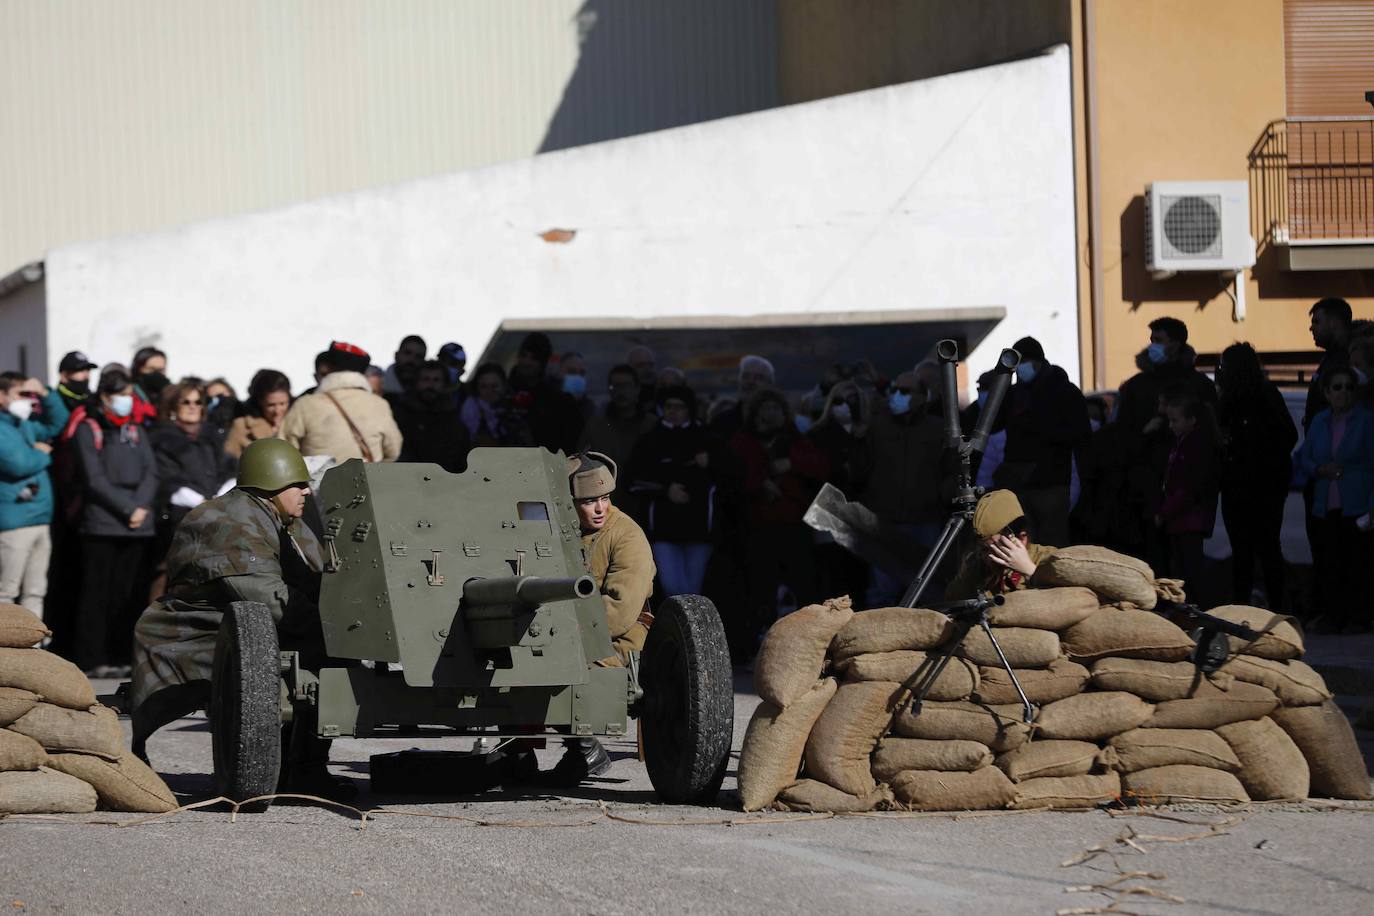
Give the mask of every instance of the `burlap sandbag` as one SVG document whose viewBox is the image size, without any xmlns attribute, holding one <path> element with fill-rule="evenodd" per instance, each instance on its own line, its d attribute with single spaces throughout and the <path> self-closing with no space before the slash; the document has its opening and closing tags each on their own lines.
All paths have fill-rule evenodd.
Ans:
<svg viewBox="0 0 1374 916">
<path fill-rule="evenodd" d="M 902 737 L 942 740 L 970 740 L 986 745 L 995 753 L 1002 753 L 1020 746 L 1029 738 L 1031 727 L 1023 721 L 1023 711 L 1020 705 L 991 706 L 969 702 L 927 702 L 921 704 L 918 711 L 909 705 L 902 709 L 893 724 L 893 734 Z"/>
<path fill-rule="evenodd" d="M 847 682 L 841 685 L 813 727 L 804 752 L 807 774 L 849 794 L 862 797 L 872 792 L 875 784 L 870 771 L 870 756 L 879 739 L 891 721 L 895 706 L 905 691 L 897 682 Z"/>
<path fill-rule="evenodd" d="M 44 625 L 40 618 L 28 609 L 16 604 L 0 603 L 0 647 L 17 648 L 30 648 L 53 634 Z"/>
<path fill-rule="evenodd" d="M 1060 549 L 1039 564 L 1034 579 L 1037 586 L 1084 587 L 1093 591 L 1103 603 L 1128 602 L 1146 610 L 1153 609 L 1158 601 L 1154 573 L 1144 561 L 1100 547 L 1085 545 L 1079 545 Z"/>
<path fill-rule="evenodd" d="M 29 737 L 8 729 L 0 729 L 0 771 L 16 771 L 35 770 L 47 763 L 47 755 L 41 744 Z"/>
<path fill-rule="evenodd" d="M 116 713 L 107 707 L 94 705 L 88 710 L 73 710 L 41 702 L 31 711 L 11 725 L 10 729 L 35 739 L 50 753 L 65 752 L 93 754 L 115 761 L 123 750 L 123 738 Z"/>
<path fill-rule="evenodd" d="M 1208 767 L 1185 765 L 1172 765 L 1141 770 L 1121 775 L 1123 799 L 1146 805 L 1160 805 L 1178 803 L 1203 802 L 1223 804 L 1249 802 L 1250 798 L 1236 776 L 1225 771 Z"/>
<path fill-rule="evenodd" d="M 1228 636 L 1231 653 L 1276 660 L 1286 660 L 1300 657 L 1304 651 L 1303 635 L 1292 622 L 1284 617 L 1263 609 L 1239 605 L 1229 605 L 1211 609 L 1208 613 L 1233 623 L 1242 623 L 1261 633 L 1258 640 L 1251 642 L 1236 636 Z"/>
<path fill-rule="evenodd" d="M 873 755 L 872 775 L 881 782 L 890 782 L 898 773 L 907 770 L 972 771 L 993 763 L 993 755 L 986 745 L 977 742 L 964 740 L 941 740 L 888 737 L 881 741 Z"/>
<path fill-rule="evenodd" d="M 1280 661 L 1241 655 L 1230 658 L 1221 669 L 1241 681 L 1266 687 L 1274 692 L 1283 706 L 1307 706 L 1318 705 L 1332 698 L 1321 675 L 1304 662 L 1298 660 Z"/>
<path fill-rule="evenodd" d="M 956 811 L 963 810 L 989 810 L 1005 808 L 1015 798 L 1015 788 L 999 768 L 988 766 L 972 772 L 906 771 L 899 774 L 892 780 L 892 789 L 897 803 L 910 810 Z"/>
<path fill-rule="evenodd" d="M 1024 781 L 1016 785 L 1016 795 L 1010 807 L 1019 810 L 1040 808 L 1073 809 L 1091 808 L 1114 802 L 1120 797 L 1122 789 L 1120 775 L 1112 770 L 1101 774 L 1035 778 Z"/>
<path fill-rule="evenodd" d="M 47 651 L 32 649 L 0 648 L 0 687 L 16 687 L 39 694 L 46 702 L 74 709 L 87 709 L 97 702 L 93 688 L 83 673 L 72 663 Z"/>
<path fill-rule="evenodd" d="M 1014 783 L 1032 779 L 1080 776 L 1087 774 L 1093 769 L 1101 750 L 1096 744 L 1090 742 L 1067 740 L 1033 740 L 997 758 L 996 764 Z"/>
<path fill-rule="evenodd" d="M 912 688 L 923 683 L 942 653 L 910 650 L 900 650 L 892 652 L 863 654 L 845 659 L 837 664 L 837 670 L 848 681 L 886 681 L 900 683 Z M 952 658 L 931 684 L 927 697 L 932 700 L 947 701 L 967 699 L 978 686 L 977 667 L 962 658 Z"/>
<path fill-rule="evenodd" d="M 996 630 L 995 636 L 1008 662 L 1015 668 L 1044 668 L 1061 656 L 1059 634 L 1049 630 L 1014 627 L 1003 627 Z M 984 630 L 980 627 L 969 630 L 957 653 L 981 666 L 1000 666 L 1001 662 L 995 648 Z"/>
<path fill-rule="evenodd" d="M 1031 703 L 1046 704 L 1082 692 L 1089 678 L 1089 670 L 1063 657 L 1056 659 L 1045 669 L 1015 669 L 1017 678 Z M 1019 703 L 1020 699 L 1005 668 L 988 666 L 980 668 L 976 696 L 979 701 L 990 705 Z"/>
<path fill-rule="evenodd" d="M 1278 708 L 1270 716 L 1289 736 L 1302 752 L 1310 771 L 1310 794 L 1317 797 L 1359 800 L 1372 798 L 1368 769 L 1349 721 L 1334 701 L 1327 701 L 1319 706 Z"/>
<path fill-rule="evenodd" d="M 24 715 L 41 701 L 42 697 L 30 691 L 11 687 L 0 687 L 0 727 L 5 727 Z"/>
<path fill-rule="evenodd" d="M 768 629 L 757 657 L 754 672 L 754 682 L 757 693 L 765 701 L 784 709 L 811 689 L 821 675 L 827 650 L 836 633 L 853 617 L 850 600 L 844 597 L 805 607 L 781 618 Z"/>
<path fill-rule="evenodd" d="M 1297 745 L 1270 717 L 1259 720 L 1233 723 L 1219 727 L 1216 732 L 1231 746 L 1241 764 L 1238 777 L 1252 800 L 1302 799 L 1307 797 L 1310 786 L 1310 773 L 1306 760 Z"/>
<path fill-rule="evenodd" d="M 928 609 L 899 607 L 874 609 L 855 614 L 837 633 L 830 647 L 831 656 L 837 660 L 863 654 L 891 652 L 901 650 L 926 650 L 942 645 L 951 634 L 954 626 L 950 618 L 942 613 Z"/>
<path fill-rule="evenodd" d="M 1259 685 L 1236 681 L 1220 695 L 1168 701 L 1157 704 L 1153 715 L 1143 725 L 1150 728 L 1213 729 L 1229 723 L 1261 718 L 1272 712 L 1278 705 L 1278 699 L 1272 690 Z"/>
<path fill-rule="evenodd" d="M 1138 728 L 1114 737 L 1108 742 L 1112 751 L 1111 767 L 1121 772 L 1127 773 L 1150 768 L 1174 765 L 1205 766 L 1234 773 L 1240 770 L 1241 763 L 1225 740 L 1211 730 L 1187 729 Z"/>
<path fill-rule="evenodd" d="M 1138 727 L 1152 715 L 1155 706 L 1132 694 L 1118 691 L 1083 693 L 1048 704 L 1041 708 L 1036 720 L 1037 733 L 1044 738 L 1090 741 L 1100 741 Z"/>
<path fill-rule="evenodd" d="M 0 772 L 0 814 L 89 813 L 96 809 L 97 794 L 94 788 L 82 780 L 43 766 L 37 771 L 11 772 Z"/>
<path fill-rule="evenodd" d="M 1194 647 L 1193 641 L 1182 629 L 1159 615 L 1147 611 L 1132 609 L 1102 608 L 1081 622 L 1071 627 L 1061 635 L 1065 653 L 1074 659 L 1090 661 L 1109 656 L 1168 661 L 1178 661 L 1188 658 Z"/>
<path fill-rule="evenodd" d="M 1133 693 L 1150 702 L 1159 702 L 1197 697 L 1223 696 L 1234 682 L 1232 675 L 1219 671 L 1209 675 L 1202 672 L 1190 661 L 1166 662 L 1137 659 L 1108 657 L 1099 659 L 1092 664 L 1091 679 L 1093 687 L 1102 690 L 1118 690 Z"/>
<path fill-rule="evenodd" d="M 850 795 L 817 780 L 803 779 L 784 789 L 777 799 L 775 806 L 784 810 L 806 812 L 859 813 L 890 807 L 894 799 L 892 789 L 886 785 L 878 785 L 873 791 L 862 797 Z"/>
<path fill-rule="evenodd" d="M 49 766 L 53 769 L 81 779 L 91 785 L 96 791 L 100 807 L 104 810 L 159 813 L 170 811 L 177 807 L 176 798 L 159 775 L 130 752 L 125 751 L 113 762 L 90 755 L 64 753 L 51 755 Z"/>
<path fill-rule="evenodd" d="M 994 627 L 1023 627 L 1059 631 L 1074 625 L 1096 611 L 1099 605 L 1098 597 L 1090 589 L 1079 587 L 1059 588 L 1031 588 L 1011 591 L 1004 596 L 1005 604 L 988 610 L 988 620 Z"/>
<path fill-rule="evenodd" d="M 737 773 L 739 794 L 744 811 L 760 810 L 771 804 L 781 790 L 796 780 L 806 742 L 815 723 L 836 691 L 838 684 L 832 677 L 814 683 L 810 690 L 784 710 L 766 701 L 756 708 L 745 733 Z"/>
</svg>

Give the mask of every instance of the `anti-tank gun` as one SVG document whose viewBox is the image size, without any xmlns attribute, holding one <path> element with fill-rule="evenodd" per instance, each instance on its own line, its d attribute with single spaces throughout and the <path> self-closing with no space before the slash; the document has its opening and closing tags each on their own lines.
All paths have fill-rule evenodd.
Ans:
<svg viewBox="0 0 1374 916">
<path fill-rule="evenodd" d="M 575 510 L 568 492 L 566 459 L 539 449 L 474 449 L 466 472 L 454 475 L 427 464 L 366 464 L 355 459 L 327 472 L 318 496 L 326 558 L 319 604 L 326 659 L 306 659 L 298 652 L 277 650 L 277 632 L 266 606 L 242 602 L 231 605 L 220 631 L 211 696 L 216 778 L 222 794 L 239 800 L 273 791 L 281 758 L 281 724 L 291 721 L 322 738 L 460 736 L 506 740 L 541 735 L 624 736 L 631 716 L 638 718 L 648 775 L 660 797 L 669 802 L 709 802 L 719 789 L 728 757 L 733 721 L 733 690 L 723 628 L 714 606 L 701 596 L 674 596 L 660 603 L 643 652 L 622 665 L 612 646 L 604 601 L 586 567 Z"/>
</svg>

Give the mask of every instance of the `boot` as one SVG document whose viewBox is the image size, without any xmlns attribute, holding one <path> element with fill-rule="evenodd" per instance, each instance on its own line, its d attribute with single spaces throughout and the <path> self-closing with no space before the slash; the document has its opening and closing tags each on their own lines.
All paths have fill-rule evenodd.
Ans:
<svg viewBox="0 0 1374 916">
<path fill-rule="evenodd" d="M 545 774 L 545 784 L 554 787 L 572 787 L 592 776 L 600 775 L 610 768 L 611 761 L 600 740 L 590 737 L 564 739 L 565 753 L 556 766 Z"/>
</svg>

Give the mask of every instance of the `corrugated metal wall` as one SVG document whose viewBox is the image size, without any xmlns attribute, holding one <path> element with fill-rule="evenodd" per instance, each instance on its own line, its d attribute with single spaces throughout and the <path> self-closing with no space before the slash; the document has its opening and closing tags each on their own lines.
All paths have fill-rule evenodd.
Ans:
<svg viewBox="0 0 1374 916">
<path fill-rule="evenodd" d="M 1354 116 L 1374 114 L 1363 94 L 1374 89 L 1374 0 L 1285 0 L 1284 13 L 1287 89 L 1287 112 L 1290 117 L 1317 116 Z"/>
<path fill-rule="evenodd" d="M 0 0 L 0 273 L 42 256 L 47 249 L 73 240 L 120 235 L 523 157 L 533 153 L 765 108 L 778 104 L 775 0 L 149 0 Z"/>
</svg>

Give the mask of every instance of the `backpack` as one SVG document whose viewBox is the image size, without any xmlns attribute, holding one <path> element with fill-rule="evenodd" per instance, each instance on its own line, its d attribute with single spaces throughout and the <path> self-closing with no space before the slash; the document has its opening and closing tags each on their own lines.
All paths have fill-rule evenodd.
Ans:
<svg viewBox="0 0 1374 916">
<path fill-rule="evenodd" d="M 92 432 L 94 446 L 97 452 L 103 450 L 103 430 L 99 423 L 87 413 L 85 404 L 74 407 L 58 439 L 58 446 L 54 451 L 50 474 L 55 491 L 59 498 L 64 519 L 69 524 L 74 524 L 80 520 L 84 506 L 84 497 L 81 476 L 73 442 L 78 429 L 85 424 Z"/>
</svg>

